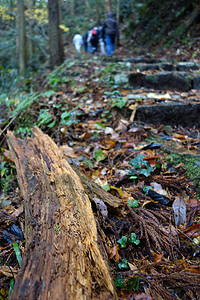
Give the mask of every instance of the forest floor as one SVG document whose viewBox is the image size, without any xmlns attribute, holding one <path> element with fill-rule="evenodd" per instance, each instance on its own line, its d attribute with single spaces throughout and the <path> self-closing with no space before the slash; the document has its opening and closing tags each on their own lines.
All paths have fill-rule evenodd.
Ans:
<svg viewBox="0 0 200 300">
<path fill-rule="evenodd" d="M 114 56 L 110 58 L 75 53 L 74 49 L 68 50 L 68 58 L 62 66 L 50 73 L 44 78 L 40 75 L 36 76 L 33 83 L 35 93 L 40 93 L 36 100 L 30 101 L 28 108 L 21 110 L 11 125 L 11 129 L 22 138 L 26 128 L 29 134 L 31 124 L 39 126 L 45 133 L 49 134 L 64 153 L 69 163 L 74 164 L 93 181 L 100 185 L 103 189 L 121 199 L 121 204 L 117 209 L 107 206 L 99 206 L 94 200 L 92 207 L 97 223 L 98 231 L 117 291 L 119 299 L 200 299 L 200 202 L 199 197 L 200 167 L 200 143 L 199 128 L 164 124 L 151 124 L 135 120 L 137 107 L 143 105 L 156 105 L 177 101 L 184 103 L 200 101 L 200 90 L 191 89 L 187 91 L 174 90 L 159 90 L 141 87 L 137 88 L 131 87 L 128 81 L 117 81 L 117 75 L 138 73 L 137 67 L 133 72 L 136 62 L 131 59 L 136 58 L 145 64 L 152 59 L 163 59 L 172 63 L 191 61 L 200 64 L 199 45 L 198 39 L 191 47 L 181 46 L 167 50 L 154 49 L 153 54 L 138 48 L 131 52 L 123 47 L 117 49 Z M 1 240 L 0 253 L 0 299 L 7 299 L 12 279 L 16 277 L 25 250 L 24 231 L 24 215 L 23 200 L 16 179 L 15 167 L 5 155 L 1 162 L 1 176 L 4 181 L 1 193 L 0 222 Z M 1 135 L 1 147 L 5 150 L 7 146 L 3 135 Z M 157 71 L 147 70 L 144 74 L 156 73 Z"/>
</svg>

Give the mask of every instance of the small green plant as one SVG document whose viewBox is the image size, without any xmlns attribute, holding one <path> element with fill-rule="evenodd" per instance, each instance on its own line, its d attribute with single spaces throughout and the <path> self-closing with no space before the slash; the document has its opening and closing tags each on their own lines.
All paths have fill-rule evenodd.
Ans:
<svg viewBox="0 0 200 300">
<path fill-rule="evenodd" d="M 112 113 L 111 110 L 107 110 L 107 109 L 103 111 L 101 115 L 102 121 L 105 122 L 106 122 L 110 119 L 112 119 L 113 115 L 112 117 Z"/>
<path fill-rule="evenodd" d="M 96 152 L 95 150 L 94 157 L 97 162 L 101 161 L 105 159 L 105 155 L 104 157 L 103 152 L 102 150 L 97 150 Z"/>
<path fill-rule="evenodd" d="M 117 287 L 125 289 L 125 290 L 138 291 L 139 287 L 139 282 L 140 276 L 138 276 L 124 280 L 122 275 L 117 275 L 115 279 L 114 278 L 114 283 Z"/>
<path fill-rule="evenodd" d="M 128 241 L 130 243 L 134 243 L 135 245 L 139 245 L 140 241 L 141 240 L 138 240 L 135 233 L 131 233 L 130 236 L 129 241 L 126 236 L 122 236 L 121 239 L 120 238 L 117 242 L 121 245 L 121 248 L 126 248 L 127 246 Z"/>
<path fill-rule="evenodd" d="M 137 200 L 128 200 L 128 205 L 132 208 L 137 208 L 139 204 Z"/>
<path fill-rule="evenodd" d="M 11 181 L 13 178 L 15 174 L 15 169 L 12 167 L 11 167 L 10 163 L 8 163 L 5 161 L 4 160 L 0 166 L 1 182 L 1 186 L 5 195 L 6 195 L 10 186 Z"/>
<path fill-rule="evenodd" d="M 56 123 L 51 121 L 53 121 L 53 117 L 50 113 L 48 109 L 44 109 L 43 111 L 41 108 L 40 113 L 40 114 L 38 118 L 38 123 L 36 124 L 40 127 L 42 125 L 47 125 L 48 127 L 52 127 L 52 122 L 54 126 L 55 124 Z"/>
<path fill-rule="evenodd" d="M 122 259 L 122 260 L 118 265 L 119 268 L 122 269 L 129 269 L 129 267 L 126 259 Z"/>
<path fill-rule="evenodd" d="M 142 188 L 144 189 L 143 190 L 146 196 L 148 193 L 148 191 L 152 189 L 152 186 L 146 186 Z"/>
<path fill-rule="evenodd" d="M 18 262 L 21 269 L 21 260 L 22 260 L 20 251 L 19 246 L 17 242 L 15 242 L 14 241 L 13 246 L 16 256 Z"/>
<path fill-rule="evenodd" d="M 127 242 L 127 237 L 126 236 L 122 236 L 122 238 L 121 239 L 117 241 L 121 246 L 121 248 L 126 248 L 127 244 L 126 246 Z"/>
<path fill-rule="evenodd" d="M 111 108 L 116 107 L 120 108 L 121 109 L 125 106 L 128 100 L 125 98 L 121 97 L 117 97 L 111 100 Z"/>
<path fill-rule="evenodd" d="M 77 116 L 79 116 L 83 114 L 77 109 L 81 106 L 79 105 L 77 106 L 73 109 L 71 111 L 67 111 L 61 114 L 61 125 L 65 125 L 68 126 L 74 124 L 76 124 L 80 121 L 77 118 Z"/>
<path fill-rule="evenodd" d="M 143 175 L 147 177 L 148 177 L 153 170 L 154 170 L 150 165 L 148 162 L 149 161 L 144 160 L 145 156 L 140 154 L 138 154 L 135 158 L 130 161 L 129 164 L 134 167 L 134 169 L 130 169 L 129 174 L 130 178 L 132 179 L 136 179 L 139 175 Z"/>
<path fill-rule="evenodd" d="M 131 233 L 130 236 L 129 243 L 134 243 L 135 245 L 139 245 L 140 244 L 140 240 L 138 240 L 135 233 Z"/>
<path fill-rule="evenodd" d="M 85 159 L 87 160 L 83 161 L 83 164 L 86 164 L 89 168 L 93 168 L 94 164 L 90 159 Z"/>
<path fill-rule="evenodd" d="M 57 226 L 56 224 L 54 228 L 56 232 L 58 235 L 60 232 L 60 227 L 57 223 Z"/>
</svg>

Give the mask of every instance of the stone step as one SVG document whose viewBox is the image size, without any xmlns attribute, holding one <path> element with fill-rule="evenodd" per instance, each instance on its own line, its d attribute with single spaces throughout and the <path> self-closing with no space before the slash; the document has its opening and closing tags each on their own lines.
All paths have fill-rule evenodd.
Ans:
<svg viewBox="0 0 200 300">
<path fill-rule="evenodd" d="M 138 73 L 133 73 L 128 75 L 127 74 L 128 78 L 129 85 L 135 88 L 139 88 L 141 87 L 158 90 L 177 90 L 185 92 L 191 89 L 200 89 L 200 75 L 198 74 L 194 74 L 183 72 L 158 72 L 154 74 L 144 74 L 140 72 L 136 72 Z"/>
</svg>

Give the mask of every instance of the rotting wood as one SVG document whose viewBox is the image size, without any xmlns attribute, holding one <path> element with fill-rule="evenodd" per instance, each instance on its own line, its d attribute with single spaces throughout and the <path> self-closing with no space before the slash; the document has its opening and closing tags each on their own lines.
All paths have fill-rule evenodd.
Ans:
<svg viewBox="0 0 200 300">
<path fill-rule="evenodd" d="M 22 261 L 22 266 L 16 281 L 11 297 L 12 300 L 23 299 L 40 299 L 44 300 L 49 299 L 117 299 L 114 286 L 107 265 L 100 252 L 97 241 L 97 232 L 96 225 L 90 201 L 77 174 L 73 170 L 64 157 L 62 153 L 50 137 L 42 133 L 42 131 L 35 126 L 32 130 L 34 137 L 30 138 L 26 141 L 18 139 L 10 132 L 7 133 L 9 147 L 16 165 L 18 179 L 24 200 L 25 206 L 25 232 L 27 244 L 27 249 Z"/>
<path fill-rule="evenodd" d="M 86 175 L 81 172 L 75 165 L 71 165 L 71 166 L 75 172 L 76 172 L 80 179 L 83 185 L 85 190 L 89 197 L 91 201 L 93 201 L 93 197 L 95 197 L 99 198 L 108 205 L 114 208 L 115 208 L 119 207 L 122 203 L 122 201 L 118 198 L 108 193 L 97 184 L 89 179 Z"/>
</svg>

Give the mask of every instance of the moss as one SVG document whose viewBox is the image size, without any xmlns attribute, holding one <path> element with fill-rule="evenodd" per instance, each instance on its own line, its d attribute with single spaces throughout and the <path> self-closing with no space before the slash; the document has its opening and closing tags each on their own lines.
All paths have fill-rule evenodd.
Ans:
<svg viewBox="0 0 200 300">
<path fill-rule="evenodd" d="M 183 164 L 183 166 L 187 171 L 187 173 L 188 177 L 192 179 L 193 178 L 200 177 L 200 157 L 195 156 L 187 154 L 182 155 L 177 153 L 173 153 L 166 157 L 167 162 L 168 162 L 175 166 L 181 163 Z M 200 179 L 198 179 L 193 182 L 196 184 L 197 192 L 197 197 L 200 198 Z"/>
</svg>

